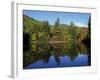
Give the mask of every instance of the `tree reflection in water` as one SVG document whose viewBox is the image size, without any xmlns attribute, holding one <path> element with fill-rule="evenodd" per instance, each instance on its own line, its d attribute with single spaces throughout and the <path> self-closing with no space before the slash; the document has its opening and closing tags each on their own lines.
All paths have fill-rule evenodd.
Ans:
<svg viewBox="0 0 100 80">
<path fill-rule="evenodd" d="M 23 68 L 26 69 L 42 68 L 57 67 L 66 67 L 70 66 L 68 67 L 81 66 L 89 66 L 91 65 L 90 61 L 91 63 L 90 56 L 90 49 L 85 46 L 85 45 L 81 43 L 70 42 L 68 43 L 36 43 L 32 44 L 33 46 L 30 50 L 26 50 L 26 52 L 24 49 L 23 56 Z M 83 63 L 86 63 L 84 64 L 83 65 L 81 61 L 81 64 L 77 64 L 80 62 L 78 60 L 77 63 L 74 63 L 75 60 L 78 56 L 79 58 L 79 55 L 83 55 L 84 56 L 85 54 L 85 61 L 83 58 Z M 32 65 L 31 66 L 31 67 L 28 66 Z M 69 60 L 70 62 L 67 61 Z M 83 56 L 80 56 L 81 57 Z"/>
</svg>

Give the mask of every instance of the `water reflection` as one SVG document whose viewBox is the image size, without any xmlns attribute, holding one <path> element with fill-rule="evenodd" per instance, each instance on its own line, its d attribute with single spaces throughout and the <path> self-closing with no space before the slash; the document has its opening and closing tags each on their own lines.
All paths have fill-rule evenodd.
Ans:
<svg viewBox="0 0 100 80">
<path fill-rule="evenodd" d="M 23 56 L 24 56 L 23 61 L 24 65 L 23 63 L 23 68 L 26 69 L 42 68 L 47 68 L 62 67 L 68 67 L 83 66 L 89 66 L 90 64 L 90 51 L 88 50 L 91 50 L 84 45 L 85 44 L 80 43 L 76 43 L 72 42 L 74 43 L 70 42 L 72 43 L 36 43 L 32 44 L 32 48 L 30 50 L 24 51 Z"/>
</svg>

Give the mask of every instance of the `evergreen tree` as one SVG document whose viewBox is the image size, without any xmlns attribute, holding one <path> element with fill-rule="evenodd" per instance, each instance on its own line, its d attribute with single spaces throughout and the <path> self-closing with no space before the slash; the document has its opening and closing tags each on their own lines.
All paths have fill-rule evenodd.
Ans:
<svg viewBox="0 0 100 80">
<path fill-rule="evenodd" d="M 60 21 L 58 17 L 56 23 L 55 21 L 55 25 L 57 28 L 60 24 Z"/>
</svg>

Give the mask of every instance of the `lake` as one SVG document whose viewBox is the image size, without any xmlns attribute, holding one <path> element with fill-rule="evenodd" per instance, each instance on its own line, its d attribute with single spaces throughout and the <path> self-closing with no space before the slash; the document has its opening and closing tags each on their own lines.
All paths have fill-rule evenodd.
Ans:
<svg viewBox="0 0 100 80">
<path fill-rule="evenodd" d="M 23 69 L 31 69 L 46 68 L 50 68 L 65 67 L 76 67 L 89 66 L 91 65 L 90 50 L 87 46 L 82 43 L 69 42 L 67 43 L 34 43 L 32 44 L 32 48 L 28 49 L 30 50 L 25 50 L 23 53 Z"/>
</svg>

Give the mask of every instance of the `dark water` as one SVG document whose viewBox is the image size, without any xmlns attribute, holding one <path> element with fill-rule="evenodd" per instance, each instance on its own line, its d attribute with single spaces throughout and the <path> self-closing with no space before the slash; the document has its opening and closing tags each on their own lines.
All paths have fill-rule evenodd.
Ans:
<svg viewBox="0 0 100 80">
<path fill-rule="evenodd" d="M 85 46 L 85 45 L 81 43 L 77 44 L 73 42 L 74 43 L 70 42 L 72 43 L 44 43 L 32 44 L 32 48 L 30 50 L 24 51 L 23 56 L 23 68 L 26 69 L 44 68 L 48 68 L 63 67 L 76 67 L 85 66 L 89 66 L 91 65 L 90 61 L 91 63 L 90 56 L 90 49 Z"/>
</svg>

